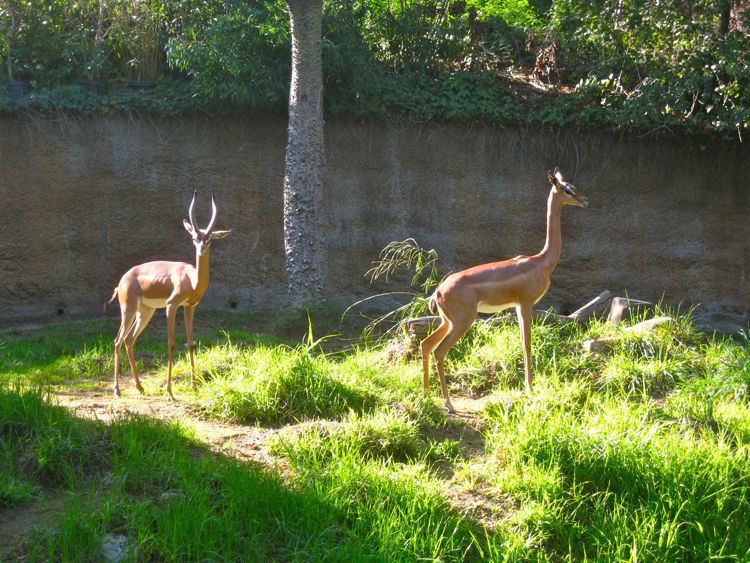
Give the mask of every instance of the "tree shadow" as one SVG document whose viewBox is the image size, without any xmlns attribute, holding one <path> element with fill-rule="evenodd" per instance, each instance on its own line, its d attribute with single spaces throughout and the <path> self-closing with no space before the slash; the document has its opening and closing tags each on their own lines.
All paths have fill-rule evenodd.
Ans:
<svg viewBox="0 0 750 563">
<path fill-rule="evenodd" d="M 0 389 L 0 436 L 10 447 L 9 464 L 3 471 L 22 473 L 44 490 L 66 495 L 65 509 L 31 533 L 21 532 L 12 540 L 14 557 L 97 560 L 101 555 L 103 538 L 113 534 L 125 539 L 130 558 L 141 560 L 191 559 L 270 560 L 383 560 L 404 559 L 415 555 L 413 548 L 396 548 L 379 535 L 384 523 L 357 504 L 343 507 L 334 499 L 326 498 L 314 487 L 294 485 L 257 462 L 241 461 L 197 441 L 183 426 L 142 415 L 126 415 L 107 423 L 77 417 L 63 407 L 51 405 L 40 391 Z M 431 533 L 443 534 L 444 522 L 454 522 L 452 544 L 467 554 L 476 553 L 476 538 L 486 538 L 479 527 L 447 507 L 428 514 L 436 527 Z M 389 499 L 387 494 L 375 504 L 399 502 L 399 494 Z M 15 508 L 4 511 L 3 518 L 14 518 Z M 53 474 L 42 471 L 44 465 L 57 468 Z"/>
</svg>

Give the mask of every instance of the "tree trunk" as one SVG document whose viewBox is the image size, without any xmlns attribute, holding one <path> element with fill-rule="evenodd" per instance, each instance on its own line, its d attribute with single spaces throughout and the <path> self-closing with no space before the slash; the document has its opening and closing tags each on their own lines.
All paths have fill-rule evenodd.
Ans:
<svg viewBox="0 0 750 563">
<path fill-rule="evenodd" d="M 307 304 L 321 296 L 324 273 L 324 266 L 321 222 L 322 202 L 323 131 L 322 92 L 321 31 L 322 0 L 286 0 L 291 24 L 292 46 L 292 69 L 289 102 L 288 131 L 284 183 L 284 238 L 289 297 L 292 306 L 298 307 Z"/>
<path fill-rule="evenodd" d="M 20 11 L 18 6 L 13 2 L 8 2 L 7 6 L 7 10 L 10 20 L 6 40 L 6 68 L 9 81 L 13 81 L 12 62 L 12 50 L 19 28 Z"/>
<path fill-rule="evenodd" d="M 719 0 L 719 35 L 723 36 L 728 33 L 730 24 L 732 3 L 731 0 Z"/>
</svg>

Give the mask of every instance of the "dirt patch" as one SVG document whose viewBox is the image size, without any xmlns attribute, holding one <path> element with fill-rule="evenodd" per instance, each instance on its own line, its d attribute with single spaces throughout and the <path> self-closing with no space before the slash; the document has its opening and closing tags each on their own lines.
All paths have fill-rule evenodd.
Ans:
<svg viewBox="0 0 750 563">
<path fill-rule="evenodd" d="M 284 460 L 270 454 L 268 445 L 271 438 L 296 434 L 312 427 L 343 424 L 331 421 L 314 421 L 274 428 L 219 422 L 205 419 L 186 401 L 173 402 L 161 396 L 139 395 L 126 387 L 122 397 L 114 398 L 108 388 L 95 391 L 69 391 L 56 393 L 55 402 L 69 409 L 77 416 L 101 421 L 108 424 L 130 414 L 135 414 L 179 423 L 192 430 L 196 438 L 218 453 L 232 456 L 239 460 L 260 464 L 289 482 L 291 477 L 290 469 Z M 479 482 L 469 486 L 454 474 L 455 464 L 446 463 L 439 468 L 437 474 L 441 478 L 444 494 L 453 507 L 484 526 L 494 528 L 501 517 L 514 507 L 511 500 L 494 494 Z M 436 441 L 457 440 L 461 459 L 468 461 L 480 461 L 484 456 L 483 420 L 480 415 L 486 401 L 462 397 L 455 397 L 456 414 L 451 416 L 448 424 L 430 432 L 430 438 Z M 53 525 L 65 507 L 65 494 L 53 494 L 24 508 L 12 510 L 0 515 L 0 546 L 16 545 L 31 533 L 34 528 Z M 9 547 L 0 547 L 0 560 L 13 555 Z"/>
<path fill-rule="evenodd" d="M 19 539 L 26 537 L 36 528 L 47 528 L 54 526 L 65 509 L 65 501 L 66 497 L 64 493 L 50 492 L 39 498 L 33 503 L 23 507 L 0 511 L 0 560 L 13 560 L 13 555 Z"/>
<path fill-rule="evenodd" d="M 127 388 L 127 381 L 122 397 L 114 398 L 108 388 L 95 391 L 72 391 L 60 392 L 55 395 L 57 403 L 70 409 L 75 415 L 108 423 L 130 414 L 137 414 L 162 420 L 179 422 L 192 429 L 198 439 L 220 453 L 231 455 L 241 460 L 258 462 L 274 470 L 286 469 L 285 464 L 267 451 L 270 437 L 294 435 L 312 426 L 342 424 L 330 421 L 312 421 L 275 428 L 220 422 L 203 418 L 189 403 L 182 401 L 171 401 L 161 396 L 129 394 L 133 390 Z M 431 438 L 438 440 L 450 439 L 459 441 L 459 448 L 464 458 L 477 458 L 484 454 L 483 422 L 479 415 L 486 401 L 457 396 L 454 401 L 457 412 L 451 416 L 451 423 L 431 432 Z"/>
<path fill-rule="evenodd" d="M 491 530 L 496 528 L 500 520 L 517 507 L 515 502 L 509 497 L 495 494 L 485 485 L 479 484 L 471 490 L 447 483 L 443 490 L 450 504 L 471 519 Z"/>
<path fill-rule="evenodd" d="M 173 422 L 178 422 L 193 430 L 197 439 L 205 443 L 213 450 L 242 460 L 260 463 L 276 471 L 285 470 L 285 464 L 267 452 L 266 443 L 268 439 L 277 430 L 266 428 L 213 421 L 201 418 L 188 403 L 180 401 L 171 401 L 165 398 L 145 395 L 114 398 L 108 388 L 107 392 L 71 392 L 59 393 L 55 396 L 59 404 L 68 408 L 77 416 L 98 420 L 109 423 L 129 414 L 136 414 Z"/>
<path fill-rule="evenodd" d="M 495 529 L 500 521 L 516 508 L 516 502 L 510 497 L 500 494 L 481 481 L 469 482 L 456 473 L 456 464 L 447 463 L 438 467 L 438 475 L 442 477 L 442 491 L 451 506 L 462 513 L 468 518 L 491 530 Z M 457 395 L 451 399 L 457 413 L 449 416 L 450 424 L 431 432 L 431 438 L 438 440 L 445 439 L 457 440 L 462 463 L 481 463 L 486 456 L 485 447 L 485 423 L 481 413 L 490 399 L 487 397 L 475 398 Z"/>
</svg>

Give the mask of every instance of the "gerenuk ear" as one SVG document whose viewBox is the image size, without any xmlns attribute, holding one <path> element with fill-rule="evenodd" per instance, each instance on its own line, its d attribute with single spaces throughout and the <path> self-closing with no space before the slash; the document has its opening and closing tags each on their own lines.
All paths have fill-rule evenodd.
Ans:
<svg viewBox="0 0 750 563">
<path fill-rule="evenodd" d="M 556 179 L 554 174 L 552 170 L 549 170 L 548 173 L 548 180 L 552 186 L 556 185 Z"/>
<path fill-rule="evenodd" d="M 558 183 L 562 184 L 566 182 L 565 181 L 561 172 L 559 168 L 557 167 L 556 166 L 554 173 L 555 178 L 557 179 Z"/>
<path fill-rule="evenodd" d="M 220 230 L 216 231 L 212 231 L 211 234 L 211 238 L 214 239 L 220 239 L 224 238 L 229 235 L 232 231 L 230 230 Z"/>
<path fill-rule="evenodd" d="M 195 233 L 191 224 L 187 219 L 183 219 L 183 225 L 186 231 L 193 237 L 195 236 Z"/>
</svg>

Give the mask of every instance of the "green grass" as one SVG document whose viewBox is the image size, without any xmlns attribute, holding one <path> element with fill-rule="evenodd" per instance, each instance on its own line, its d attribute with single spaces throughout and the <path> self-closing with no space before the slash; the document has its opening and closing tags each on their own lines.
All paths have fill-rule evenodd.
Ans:
<svg viewBox="0 0 750 563">
<path fill-rule="evenodd" d="M 273 433 L 271 452 L 287 464 L 285 476 L 208 451 L 186 427 L 141 417 L 125 417 L 110 425 L 79 419 L 49 403 L 45 389 L 90 388 L 111 384 L 111 339 L 117 325 L 109 320 L 74 323 L 0 335 L 0 378 L 19 382 L 0 387 L 0 511 L 33 506 L 56 494 L 66 494 L 65 508 L 52 527 L 42 528 L 13 548 L 13 555 L 34 560 L 100 560 L 103 537 L 123 535 L 132 560 L 371 560 L 606 561 L 749 560 L 750 554 L 750 344 L 747 336 L 715 337 L 697 332 L 689 313 L 650 333 L 632 334 L 597 320 L 585 326 L 536 322 L 532 330 L 535 391 L 531 398 L 523 397 L 523 359 L 515 321 L 476 326 L 448 356 L 447 371 L 452 395 L 477 398 L 478 417 L 448 419 L 440 407 L 436 381 L 429 400 L 421 394 L 421 366 L 414 354 L 394 358 L 390 344 L 367 344 L 341 351 L 323 342 L 289 343 L 242 328 L 253 319 L 209 313 L 196 357 L 200 383 L 197 391 L 190 390 L 185 354 L 177 360 L 175 395 L 206 418 L 254 425 Z M 164 376 L 162 332 L 156 330 L 139 346 L 149 393 L 161 393 L 156 383 Z M 605 354 L 587 354 L 581 343 L 595 337 L 616 338 Z M 301 315 L 278 321 L 301 335 Z"/>
<path fill-rule="evenodd" d="M 1 436 L 12 464 L 3 466 L 3 476 L 27 475 L 31 486 L 71 491 L 55 530 L 39 530 L 16 550 L 32 560 L 100 560 L 102 539 L 108 534 L 122 534 L 128 538 L 129 556 L 135 560 L 200 560 L 217 558 L 231 560 L 385 560 L 395 553 L 393 532 L 382 529 L 395 511 L 400 511 L 404 501 L 416 512 L 431 511 L 431 522 L 416 532 L 403 525 L 397 535 L 413 547 L 401 550 L 405 558 L 440 538 L 445 530 L 447 517 L 460 524 L 462 519 L 446 507 L 430 489 L 405 477 L 393 488 L 389 479 L 374 473 L 368 479 L 393 497 L 390 507 L 383 507 L 376 490 L 371 502 L 352 512 L 337 496 L 319 489 L 291 488 L 269 471 L 211 453 L 195 440 L 185 428 L 142 417 L 126 417 L 108 426 L 75 418 L 63 408 L 51 406 L 39 392 L 0 390 L 0 416 L 4 421 Z"/>
<path fill-rule="evenodd" d="M 245 422 L 261 422 L 275 424 L 313 418 L 332 418 L 341 416 L 351 410 L 360 411 L 374 406 L 378 400 L 371 389 L 335 372 L 324 355 L 314 355 L 301 347 L 278 346 L 274 347 L 258 346 L 250 350 L 229 345 L 206 355 L 207 380 L 195 402 L 209 415 L 226 420 Z M 225 370 L 215 366 L 227 366 Z"/>
<path fill-rule="evenodd" d="M 0 332 L 0 378 L 23 382 L 28 384 L 89 390 L 112 384 L 113 364 L 113 341 L 119 327 L 119 318 L 109 317 L 90 321 L 77 321 L 47 325 L 35 328 L 13 329 Z M 195 338 L 204 350 L 229 341 L 246 344 L 265 343 L 279 343 L 280 339 L 266 332 L 253 332 L 246 330 L 249 325 L 264 331 L 267 323 L 260 322 L 253 313 L 200 311 L 195 318 Z M 138 371 L 166 375 L 167 340 L 164 319 L 157 315 L 138 341 L 135 348 Z M 185 337 L 182 320 L 178 318 L 175 354 L 175 361 L 183 372 L 187 372 Z M 130 374 L 124 347 L 121 352 L 121 368 L 125 374 Z"/>
<path fill-rule="evenodd" d="M 495 489 L 514 494 L 522 503 L 537 507 L 544 520 L 522 522 L 546 550 L 572 553 L 575 559 L 603 553 L 621 560 L 637 555 L 648 560 L 704 559 L 739 555 L 742 560 L 750 554 L 750 525 L 746 517 L 750 491 L 750 463 L 747 445 L 738 446 L 737 441 L 721 432 L 693 428 L 665 418 L 658 407 L 645 404 L 634 405 L 617 398 L 593 399 L 584 404 L 585 408 L 575 408 L 575 401 L 560 401 L 556 406 L 544 401 L 520 406 L 509 415 L 502 411 L 489 415 L 494 424 L 488 443 L 491 459 L 501 459 L 503 463 L 488 463 L 478 469 Z M 592 546 L 588 554 L 582 546 Z"/>
</svg>

